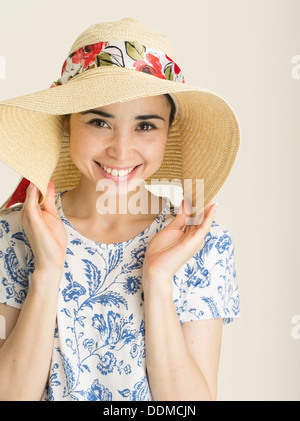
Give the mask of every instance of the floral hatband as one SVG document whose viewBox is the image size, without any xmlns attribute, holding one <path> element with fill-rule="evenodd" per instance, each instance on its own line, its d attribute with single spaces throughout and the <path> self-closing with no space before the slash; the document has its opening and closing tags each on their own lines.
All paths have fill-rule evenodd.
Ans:
<svg viewBox="0 0 300 421">
<path fill-rule="evenodd" d="M 62 68 L 61 77 L 51 85 L 51 88 L 57 86 L 64 84 L 77 75 L 82 73 L 87 70 L 104 66 L 116 66 L 135 70 L 149 74 L 162 79 L 173 81 L 180 83 L 185 83 L 184 77 L 180 68 L 174 61 L 163 52 L 152 49 L 134 41 L 116 41 L 112 42 L 101 42 L 85 46 L 72 53 L 65 61 Z"/>
</svg>

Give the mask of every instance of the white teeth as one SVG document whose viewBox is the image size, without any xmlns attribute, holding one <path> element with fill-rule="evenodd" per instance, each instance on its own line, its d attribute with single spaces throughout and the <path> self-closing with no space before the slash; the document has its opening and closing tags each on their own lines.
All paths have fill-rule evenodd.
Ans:
<svg viewBox="0 0 300 421">
<path fill-rule="evenodd" d="M 121 177 L 126 175 L 130 173 L 135 167 L 130 168 L 126 170 L 120 169 L 122 170 L 112 169 L 110 168 L 102 165 L 100 164 L 101 166 L 105 171 L 113 176 L 117 176 Z"/>
<path fill-rule="evenodd" d="M 111 173 L 112 170 L 111 169 L 104 166 L 103 168 L 106 172 Z"/>
</svg>

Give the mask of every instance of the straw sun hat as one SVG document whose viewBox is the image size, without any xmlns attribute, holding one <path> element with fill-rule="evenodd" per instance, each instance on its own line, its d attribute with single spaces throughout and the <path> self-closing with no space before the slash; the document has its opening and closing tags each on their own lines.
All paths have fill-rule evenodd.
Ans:
<svg viewBox="0 0 300 421">
<path fill-rule="evenodd" d="M 0 102 L 0 159 L 11 168 L 22 175 L 22 179 L 14 193 L 2 205 L 1 209 L 24 201 L 28 184 L 31 180 L 41 192 L 40 205 L 44 201 L 49 180 L 54 179 L 56 192 L 72 189 L 79 183 L 80 173 L 73 163 L 69 153 L 69 139 L 63 135 L 62 123 L 63 115 L 101 107 L 116 102 L 169 93 L 176 103 L 177 112 L 170 130 L 162 165 L 146 182 L 150 184 L 151 180 L 178 180 L 183 187 L 185 180 L 193 180 L 191 198 L 197 214 L 202 211 L 196 203 L 196 179 L 204 180 L 204 208 L 212 200 L 226 180 L 235 161 L 239 146 L 239 127 L 235 114 L 229 105 L 217 95 L 207 90 L 186 84 L 180 67 L 176 60 L 172 45 L 167 37 L 143 25 L 135 19 L 127 18 L 118 21 L 101 23 L 91 26 L 76 39 L 63 65 L 61 77 L 47 89 L 31 94 Z"/>
</svg>

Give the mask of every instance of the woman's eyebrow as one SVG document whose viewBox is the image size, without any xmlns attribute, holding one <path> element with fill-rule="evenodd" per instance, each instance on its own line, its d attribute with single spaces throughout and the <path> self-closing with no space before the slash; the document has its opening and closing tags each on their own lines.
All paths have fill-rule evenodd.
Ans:
<svg viewBox="0 0 300 421">
<path fill-rule="evenodd" d="M 103 117 L 110 118 L 114 118 L 114 116 L 108 113 L 102 111 L 94 110 L 89 110 L 79 113 L 83 115 L 91 113 L 96 114 Z"/>
<path fill-rule="evenodd" d="M 156 114 L 151 114 L 153 115 L 144 115 L 138 116 L 134 119 L 138 120 L 142 120 L 155 119 L 159 119 L 164 121 L 166 120 L 162 117 Z"/>
<path fill-rule="evenodd" d="M 110 118 L 115 118 L 115 116 L 111 114 L 107 113 L 103 111 L 97 110 L 89 110 L 79 113 L 83 115 L 91 113 L 96 114 L 103 117 Z M 166 120 L 162 117 L 156 114 L 151 114 L 149 115 L 144 115 L 136 116 L 135 119 L 138 120 L 159 119 L 164 121 Z"/>
</svg>

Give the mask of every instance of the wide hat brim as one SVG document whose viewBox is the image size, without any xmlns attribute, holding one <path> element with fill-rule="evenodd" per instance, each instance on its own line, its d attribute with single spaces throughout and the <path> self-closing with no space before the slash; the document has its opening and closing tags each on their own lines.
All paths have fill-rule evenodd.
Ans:
<svg viewBox="0 0 300 421">
<path fill-rule="evenodd" d="M 0 102 L 0 160 L 36 185 L 41 193 L 40 204 L 44 201 L 49 181 L 52 177 L 57 192 L 74 188 L 79 183 L 80 173 L 71 160 L 68 148 L 68 141 L 63 137 L 62 116 L 96 108 L 113 103 L 168 93 L 172 93 L 178 104 L 178 113 L 171 127 L 162 165 L 146 182 L 153 180 L 178 180 L 183 187 L 185 180 L 193 180 L 191 195 L 196 214 L 200 213 L 210 202 L 218 192 L 230 173 L 238 152 L 240 141 L 240 134 L 238 121 L 232 107 L 220 96 L 210 91 L 197 87 L 162 79 L 134 70 L 110 66 L 93 69 L 76 76 L 65 84 L 27 95 Z M 196 191 L 196 179 L 204 181 L 204 192 Z M 198 194 L 204 194 L 204 200 L 197 200 Z M 1 208 L 8 204 L 8 199 Z"/>
</svg>

